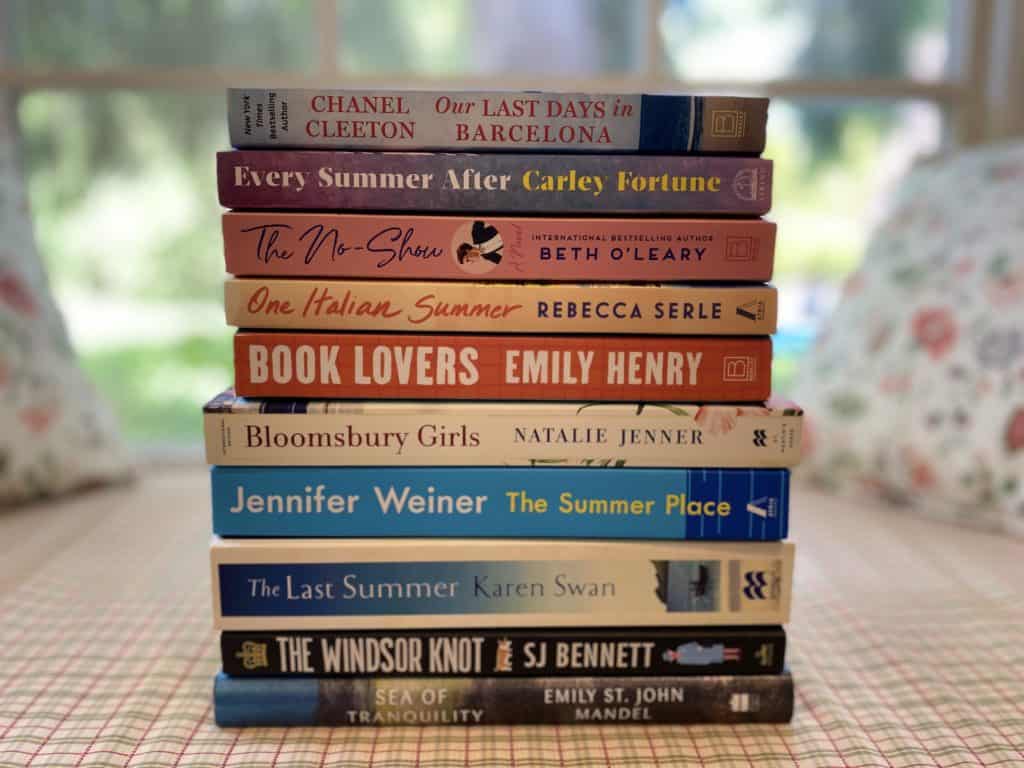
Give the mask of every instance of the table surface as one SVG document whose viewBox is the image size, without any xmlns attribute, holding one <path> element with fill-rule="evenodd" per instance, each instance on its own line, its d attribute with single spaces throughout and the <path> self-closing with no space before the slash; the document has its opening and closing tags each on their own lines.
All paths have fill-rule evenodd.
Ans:
<svg viewBox="0 0 1024 768">
<path fill-rule="evenodd" d="M 797 490 L 792 499 L 798 556 L 789 659 L 798 689 L 794 722 L 784 726 L 629 726 L 342 729 L 218 729 L 211 718 L 211 681 L 218 664 L 208 591 L 209 487 L 205 467 L 152 471 L 133 486 L 0 513 L 0 766 L 322 766 L 437 767 L 732 766 L 1024 766 L 1024 542 L 974 532 Z"/>
</svg>

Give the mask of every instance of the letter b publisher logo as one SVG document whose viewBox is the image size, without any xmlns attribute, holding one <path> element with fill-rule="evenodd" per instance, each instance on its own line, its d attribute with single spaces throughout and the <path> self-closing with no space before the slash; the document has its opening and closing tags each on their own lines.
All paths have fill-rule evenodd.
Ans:
<svg viewBox="0 0 1024 768">
<path fill-rule="evenodd" d="M 724 357 L 723 364 L 723 380 L 726 382 L 752 382 L 756 380 L 757 374 L 757 358 L 750 356 L 729 355 Z"/>
</svg>

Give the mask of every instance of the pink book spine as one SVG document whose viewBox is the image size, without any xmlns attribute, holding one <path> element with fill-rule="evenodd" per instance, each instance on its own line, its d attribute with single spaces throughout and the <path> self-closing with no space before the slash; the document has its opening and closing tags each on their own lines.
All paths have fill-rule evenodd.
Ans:
<svg viewBox="0 0 1024 768">
<path fill-rule="evenodd" d="M 632 281 L 769 281 L 772 273 L 776 224 L 759 219 L 599 218 L 480 217 L 266 212 L 227 212 L 222 219 L 227 272 L 239 276 L 259 276 L 450 280 L 627 282 Z"/>
</svg>

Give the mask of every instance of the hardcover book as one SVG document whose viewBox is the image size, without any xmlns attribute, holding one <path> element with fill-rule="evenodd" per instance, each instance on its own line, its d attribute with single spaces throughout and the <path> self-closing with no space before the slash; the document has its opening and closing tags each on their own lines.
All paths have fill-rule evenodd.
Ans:
<svg viewBox="0 0 1024 768">
<path fill-rule="evenodd" d="M 788 621 L 794 548 L 790 542 L 631 542 L 500 539 L 213 539 L 211 554 L 215 628 L 224 630 L 391 629 L 415 626 L 420 628 L 640 626 L 781 624 Z"/>
<path fill-rule="evenodd" d="M 239 331 L 234 338 L 235 391 L 245 397 L 408 399 L 662 401 L 754 402 L 768 399 L 771 385 L 771 341 L 769 337 L 682 337 L 468 335 L 336 333 L 300 333 Z"/>
<path fill-rule="evenodd" d="M 722 281 L 767 282 L 772 274 L 776 225 L 762 219 L 500 217 L 483 214 L 479 217 L 359 214 L 231 211 L 223 214 L 222 225 L 227 271 L 238 276 L 265 276 L 486 281 L 628 282 L 633 281 Z"/>
<path fill-rule="evenodd" d="M 772 162 L 763 159 L 728 156 L 502 154 L 237 150 L 217 153 L 219 200 L 227 208 L 257 209 L 272 208 L 318 210 L 522 213 L 624 213 L 764 215 L 770 209 Z"/>
<path fill-rule="evenodd" d="M 787 673 L 779 675 L 694 677 L 530 678 L 360 678 L 349 680 L 326 678 L 238 679 L 219 674 L 214 683 L 215 720 L 222 727 L 266 726 L 390 726 L 567 724 L 572 725 L 613 722 L 638 724 L 743 723 L 786 723 L 792 718 L 794 695 L 792 677 Z"/>
<path fill-rule="evenodd" d="M 223 671 L 232 677 L 317 676 L 353 678 L 370 676 L 393 677 L 602 677 L 619 675 L 681 677 L 691 676 L 781 674 L 784 665 L 785 635 L 782 626 L 687 628 L 683 627 L 591 628 L 579 630 L 560 628 L 519 628 L 435 631 L 413 630 L 345 632 L 339 631 L 222 632 L 220 638 Z"/>
<path fill-rule="evenodd" d="M 770 401 L 759 405 L 724 405 L 515 402 L 490 403 L 470 401 L 446 402 L 264 400 L 240 398 L 229 389 L 206 405 L 204 419 L 207 464 L 217 465 L 284 466 L 444 466 L 737 467 L 746 468 L 791 467 L 800 457 L 801 410 L 790 403 Z"/>
<path fill-rule="evenodd" d="M 623 469 L 618 472 L 602 472 L 587 468 L 375 467 L 214 467 L 211 471 L 214 533 L 229 537 L 429 537 L 774 540 L 785 538 L 788 529 L 789 471 L 779 469 Z"/>
<path fill-rule="evenodd" d="M 233 278 L 224 283 L 227 324 L 252 329 L 344 330 L 437 332 L 566 333 L 688 335 L 767 335 L 776 330 L 777 296 L 774 286 L 518 284 L 491 283 L 321 280 Z"/>
<path fill-rule="evenodd" d="M 713 96 L 467 91 L 434 91 L 236 88 L 228 91 L 229 134 L 232 146 L 252 148 L 302 148 L 477 150 L 696 153 L 760 153 L 764 149 L 768 99 Z"/>
</svg>

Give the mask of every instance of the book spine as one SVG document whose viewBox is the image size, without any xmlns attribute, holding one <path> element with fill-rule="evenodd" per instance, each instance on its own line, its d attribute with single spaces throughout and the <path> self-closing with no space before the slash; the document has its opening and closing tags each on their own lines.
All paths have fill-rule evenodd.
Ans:
<svg viewBox="0 0 1024 768">
<path fill-rule="evenodd" d="M 217 153 L 220 204 L 231 209 L 294 208 L 311 210 L 476 211 L 492 213 L 624 213 L 764 215 L 770 209 L 772 164 L 766 159 L 722 156 L 475 154 L 236 150 Z"/>
<path fill-rule="evenodd" d="M 615 472 L 563 468 L 285 467 L 220 467 L 211 468 L 214 533 L 231 537 L 436 537 L 665 539 L 672 540 L 777 540 L 785 537 L 788 529 L 789 477 L 788 470 L 720 469 L 694 470 L 625 469 Z"/>
<path fill-rule="evenodd" d="M 428 402 L 420 405 L 363 402 L 351 407 L 342 402 L 314 406 L 310 413 L 303 401 L 278 403 L 269 402 L 234 413 L 208 409 L 204 417 L 207 464 L 246 466 L 532 466 L 769 468 L 794 466 L 800 457 L 801 418 L 800 411 L 753 406 L 713 406 L 650 404 L 635 407 L 571 403 L 559 408 L 499 403 Z"/>
<path fill-rule="evenodd" d="M 771 340 L 767 337 L 634 337 L 615 336 L 553 337 L 501 335 L 401 335 L 257 332 L 239 331 L 234 338 L 235 391 L 247 397 L 406 399 L 545 400 L 743 402 L 765 401 L 770 394 Z"/>
<path fill-rule="evenodd" d="M 237 679 L 221 674 L 215 678 L 214 701 L 216 723 L 223 727 L 266 726 L 313 726 L 558 725 L 601 724 L 611 722 L 642 724 L 693 724 L 786 723 L 792 718 L 794 691 L 790 674 L 768 676 L 644 677 L 586 678 L 571 681 L 564 678 L 361 678 L 346 680 L 327 678 L 297 679 Z"/>
<path fill-rule="evenodd" d="M 490 217 L 480 219 L 440 216 L 265 212 L 232 212 L 223 214 L 222 225 L 227 272 L 239 276 L 318 277 L 391 279 L 595 282 L 662 281 L 727 281 L 766 282 L 772 277 L 776 224 L 759 219 L 743 219 Z"/>
<path fill-rule="evenodd" d="M 366 281 L 233 278 L 224 283 L 227 324 L 252 329 L 342 330 L 439 332 L 564 333 L 686 335 L 767 335 L 776 330 L 777 296 L 774 286 L 600 285 Z"/>
<path fill-rule="evenodd" d="M 748 628 L 638 628 L 619 630 L 600 628 L 585 630 L 511 628 L 504 630 L 459 630 L 442 632 L 414 630 L 390 632 L 222 632 L 220 639 L 223 672 L 234 677 L 297 677 L 322 676 L 351 678 L 364 676 L 409 677 L 463 676 L 480 677 L 600 677 L 616 675 L 682 677 L 705 675 L 758 675 L 782 673 L 784 664 L 785 634 L 781 626 Z"/>
<path fill-rule="evenodd" d="M 420 541 L 411 549 L 405 540 L 375 539 L 362 540 L 292 539 L 227 540 L 215 538 L 211 548 L 215 627 L 228 630 L 319 629 L 387 629 L 409 627 L 414 620 L 421 629 L 441 627 L 731 625 L 783 624 L 788 618 L 791 585 L 793 546 L 785 542 L 734 543 L 580 542 L 561 541 L 437 539 Z"/>
<path fill-rule="evenodd" d="M 759 154 L 764 149 L 768 99 L 655 95 L 461 91 L 367 91 L 287 89 L 229 89 L 229 130 L 232 146 L 246 148 L 331 148 L 405 150 L 505 150 L 551 152 L 589 152 L 740 153 Z"/>
</svg>

